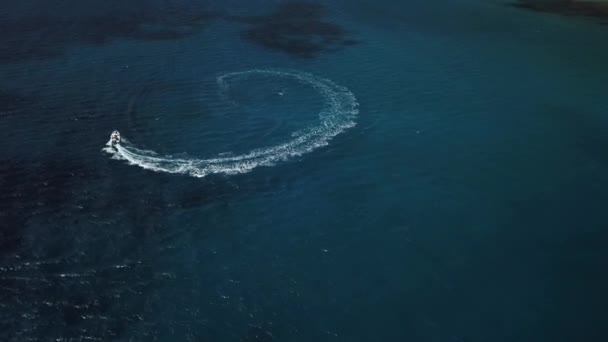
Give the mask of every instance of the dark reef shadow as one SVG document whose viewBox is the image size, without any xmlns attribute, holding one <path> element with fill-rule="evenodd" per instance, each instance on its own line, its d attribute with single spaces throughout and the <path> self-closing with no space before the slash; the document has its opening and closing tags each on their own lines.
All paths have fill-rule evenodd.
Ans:
<svg viewBox="0 0 608 342">
<path fill-rule="evenodd" d="M 323 5 L 309 2 L 289 2 L 280 4 L 272 14 L 261 16 L 226 16 L 225 19 L 250 25 L 251 27 L 241 32 L 242 38 L 264 47 L 283 52 L 295 57 L 306 58 L 314 58 L 322 53 L 335 51 L 345 47 L 357 44 L 357 41 L 349 37 L 350 33 L 339 25 L 324 20 L 328 12 Z"/>
<path fill-rule="evenodd" d="M 101 45 L 119 39 L 128 39 L 148 41 L 169 40 L 181 39 L 195 34 L 203 30 L 214 17 L 213 13 L 200 9 L 169 7 L 146 11 L 122 10 L 106 13 L 67 17 L 39 14 L 18 18 L 0 17 L 0 63 L 12 63 L 33 60 L 44 60 L 62 55 L 69 47 L 81 45 Z"/>
<path fill-rule="evenodd" d="M 602 22 L 604 24 L 608 23 L 605 19 L 608 18 L 608 4 L 596 1 L 560 0 L 518 0 L 515 2 L 510 4 L 510 6 L 532 11 L 556 14 L 571 17 L 583 17 L 599 19 L 603 19 Z"/>
<path fill-rule="evenodd" d="M 146 41 L 176 40 L 188 37 L 202 31 L 214 20 L 221 19 L 251 26 L 241 32 L 241 37 L 255 44 L 302 58 L 312 58 L 326 52 L 334 51 L 360 43 L 351 37 L 351 33 L 339 25 L 327 21 L 327 11 L 323 5 L 304 1 L 281 3 L 275 11 L 267 15 L 257 16 L 240 16 L 206 10 L 198 7 L 186 6 L 181 7 L 168 5 L 147 10 L 136 8 L 136 4 L 129 8 L 129 4 L 120 6 L 114 11 L 100 11 L 82 15 L 62 16 L 38 13 L 19 18 L 0 15 L 0 63 L 12 63 L 33 60 L 44 60 L 60 56 L 70 47 L 85 45 L 93 46 L 106 44 L 118 39 L 128 39 Z"/>
</svg>

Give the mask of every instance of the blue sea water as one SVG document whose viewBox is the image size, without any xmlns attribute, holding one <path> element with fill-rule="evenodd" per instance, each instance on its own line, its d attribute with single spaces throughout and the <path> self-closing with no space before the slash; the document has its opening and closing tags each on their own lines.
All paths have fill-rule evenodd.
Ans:
<svg viewBox="0 0 608 342">
<path fill-rule="evenodd" d="M 213 2 L 200 0 L 76 1 L 25 1 L 0 4 L 0 341 L 605 341 L 608 336 L 607 224 L 608 220 L 608 100 L 604 93 L 608 78 L 608 28 L 590 20 L 524 11 L 501 1 L 337 0 L 309 3 L 262 0 Z M 121 152 L 102 150 L 115 128 L 127 139 Z M 275 148 L 300 138 L 303 142 L 282 150 Z M 262 158 L 242 157 L 263 150 Z M 212 165 L 214 172 L 197 172 Z"/>
</svg>

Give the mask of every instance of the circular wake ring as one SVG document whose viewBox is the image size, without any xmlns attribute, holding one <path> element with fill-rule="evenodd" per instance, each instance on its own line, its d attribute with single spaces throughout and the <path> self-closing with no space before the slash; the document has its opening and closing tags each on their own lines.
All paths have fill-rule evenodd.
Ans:
<svg viewBox="0 0 608 342">
<path fill-rule="evenodd" d="M 256 75 L 269 75 L 277 77 L 290 79 L 312 87 L 325 99 L 325 105 L 319 113 L 319 125 L 292 132 L 292 139 L 276 145 L 255 149 L 246 153 L 234 156 L 219 156 L 208 159 L 193 159 L 176 158 L 169 155 L 161 156 L 152 151 L 138 149 L 123 138 L 121 144 L 103 149 L 113 154 L 115 158 L 125 160 L 132 164 L 147 169 L 159 172 L 187 174 L 196 177 L 203 177 L 215 173 L 232 174 L 248 172 L 259 166 L 271 166 L 281 161 L 310 152 L 320 147 L 327 145 L 331 139 L 345 130 L 355 125 L 355 119 L 358 113 L 358 104 L 354 95 L 346 88 L 336 84 L 330 80 L 318 77 L 304 72 L 278 70 L 256 69 L 247 71 L 227 73 L 218 76 L 217 81 L 219 87 L 222 92 L 226 92 L 230 86 L 230 80 Z"/>
</svg>

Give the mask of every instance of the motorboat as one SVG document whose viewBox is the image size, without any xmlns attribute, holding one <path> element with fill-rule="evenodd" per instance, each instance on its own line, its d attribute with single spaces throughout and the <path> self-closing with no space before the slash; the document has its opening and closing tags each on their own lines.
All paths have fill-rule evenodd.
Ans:
<svg viewBox="0 0 608 342">
<path fill-rule="evenodd" d="M 113 131 L 110 138 L 111 144 L 113 146 L 120 144 L 121 140 L 120 134 L 117 130 Z"/>
</svg>

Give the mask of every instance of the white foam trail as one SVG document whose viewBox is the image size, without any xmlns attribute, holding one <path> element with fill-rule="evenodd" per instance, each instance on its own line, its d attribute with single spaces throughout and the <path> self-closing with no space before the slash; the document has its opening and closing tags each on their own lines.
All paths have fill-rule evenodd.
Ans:
<svg viewBox="0 0 608 342">
<path fill-rule="evenodd" d="M 161 156 L 152 151 L 138 149 L 123 138 L 121 143 L 114 150 L 109 143 L 103 150 L 112 154 L 114 159 L 122 159 L 145 169 L 162 172 L 187 174 L 196 177 L 202 177 L 216 173 L 229 174 L 246 173 L 259 166 L 270 166 L 278 162 L 310 152 L 317 148 L 327 145 L 331 139 L 345 130 L 355 125 L 355 119 L 358 113 L 358 104 L 354 95 L 346 88 L 338 85 L 327 79 L 321 78 L 311 74 L 295 71 L 286 71 L 257 69 L 248 71 L 228 73 L 221 75 L 216 79 L 221 92 L 225 93 L 229 88 L 229 80 L 261 74 L 290 79 L 313 87 L 325 100 L 325 106 L 319 113 L 319 125 L 294 132 L 291 139 L 277 145 L 260 148 L 243 154 L 226 156 L 219 155 L 211 159 L 177 158 L 169 155 Z"/>
</svg>

